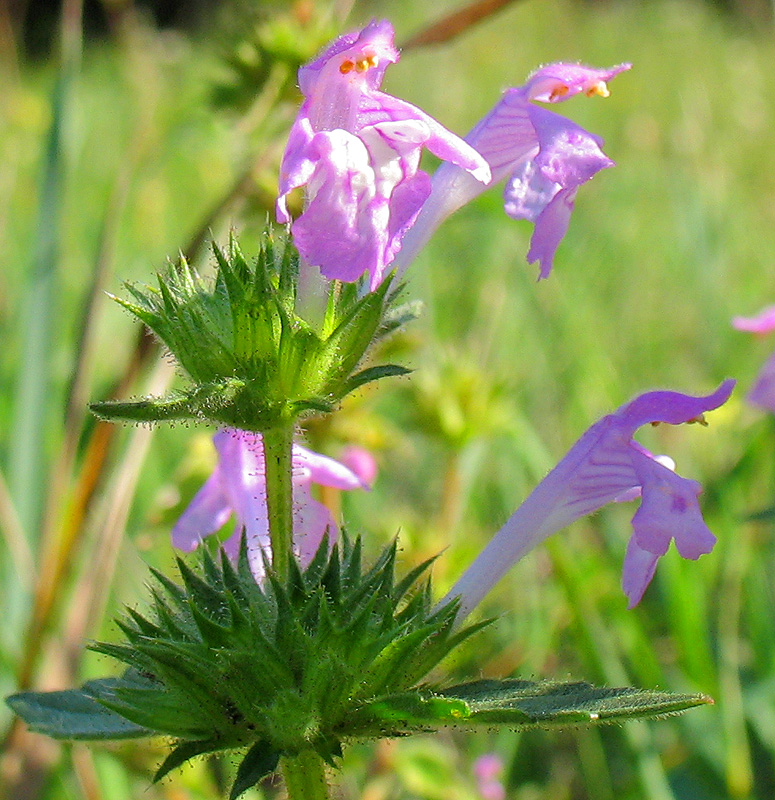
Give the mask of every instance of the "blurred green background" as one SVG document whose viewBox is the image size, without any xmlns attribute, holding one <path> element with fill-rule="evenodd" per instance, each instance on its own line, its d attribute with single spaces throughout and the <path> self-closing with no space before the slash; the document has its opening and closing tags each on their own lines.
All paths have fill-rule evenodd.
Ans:
<svg viewBox="0 0 775 800">
<path fill-rule="evenodd" d="M 717 703 L 668 720 L 602 729 L 422 737 L 347 750 L 337 796 L 350 800 L 481 799 L 471 765 L 479 755 L 496 751 L 503 760 L 507 797 L 522 800 L 712 800 L 775 797 L 775 422 L 743 399 L 759 367 L 775 345 L 732 330 L 729 319 L 775 301 L 772 262 L 775 251 L 775 47 L 768 3 L 515 1 L 442 43 L 422 45 L 412 38 L 458 5 L 392 2 L 198 3 L 193 15 L 115 0 L 85 6 L 66 0 L 62 9 L 6 3 L 0 11 L 0 565 L 0 690 L 60 688 L 114 670 L 116 665 L 83 650 L 86 639 L 118 637 L 113 615 L 146 602 L 147 563 L 171 570 L 170 526 L 213 466 L 210 432 L 192 427 L 117 429 L 94 423 L 83 410 L 88 399 L 156 393 L 174 378 L 171 368 L 104 292 L 121 293 L 121 280 L 146 281 L 182 249 L 207 271 L 207 232 L 222 240 L 235 227 L 247 252 L 272 208 L 283 139 L 295 111 L 294 68 L 334 34 L 380 15 L 393 19 L 404 57 L 388 71 L 384 89 L 416 103 L 461 135 L 486 113 L 506 86 L 519 85 L 536 65 L 560 59 L 605 66 L 631 60 L 633 70 L 615 79 L 608 100 L 577 98 L 556 109 L 603 137 L 617 165 L 580 190 L 571 226 L 547 282 L 524 262 L 531 226 L 506 219 L 498 190 L 485 194 L 446 223 L 411 268 L 406 295 L 424 302 L 424 315 L 388 343 L 393 355 L 416 370 L 410 377 L 359 395 L 330 420 L 310 421 L 307 433 L 312 446 L 335 457 L 349 443 L 373 450 L 381 469 L 372 493 L 325 498 L 341 506 L 350 531 L 365 533 L 373 552 L 398 532 L 406 568 L 443 549 L 433 573 L 440 597 L 502 522 L 592 422 L 640 392 L 659 387 L 706 394 L 729 375 L 741 383 L 731 402 L 700 426 L 643 430 L 642 444 L 673 456 L 681 473 L 704 483 L 703 509 L 719 541 L 714 553 L 690 564 L 669 551 L 642 603 L 630 612 L 618 584 L 633 506 L 611 507 L 559 534 L 513 569 L 479 612 L 501 617 L 448 666 L 456 678 L 513 675 L 707 692 Z M 2 782 L 10 799 L 218 798 L 233 763 L 205 760 L 150 788 L 165 743 L 132 743 L 117 748 L 56 745 L 17 728 L 2 708 Z M 245 797 L 279 797 L 283 788 L 269 783 Z"/>
</svg>

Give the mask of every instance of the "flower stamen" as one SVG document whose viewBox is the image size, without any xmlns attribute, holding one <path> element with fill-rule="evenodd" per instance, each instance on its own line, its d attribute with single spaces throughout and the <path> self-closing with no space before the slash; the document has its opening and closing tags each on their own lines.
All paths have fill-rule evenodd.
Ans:
<svg viewBox="0 0 775 800">
<path fill-rule="evenodd" d="M 596 95 L 604 98 L 611 95 L 606 82 L 602 80 L 601 80 L 589 85 L 585 90 L 585 95 L 588 97 L 592 97 Z"/>
<path fill-rule="evenodd" d="M 564 84 L 561 84 L 553 88 L 549 96 L 549 101 L 551 102 L 563 97 L 570 91 L 570 87 Z"/>
</svg>

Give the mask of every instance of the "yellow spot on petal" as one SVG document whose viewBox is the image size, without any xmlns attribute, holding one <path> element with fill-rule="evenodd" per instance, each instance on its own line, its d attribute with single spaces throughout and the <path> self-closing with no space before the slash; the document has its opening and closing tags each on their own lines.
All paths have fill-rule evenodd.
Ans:
<svg viewBox="0 0 775 800">
<path fill-rule="evenodd" d="M 339 69 L 341 74 L 348 74 L 355 67 L 355 63 L 352 60 L 348 59 L 343 61 Z"/>
<path fill-rule="evenodd" d="M 556 100 L 566 95 L 570 90 L 568 86 L 563 84 L 560 84 L 551 91 L 549 98 L 550 102 Z"/>
<path fill-rule="evenodd" d="M 595 83 L 590 85 L 585 90 L 586 97 L 592 97 L 596 95 L 603 97 L 607 97 L 611 94 L 605 81 L 600 80 Z"/>
</svg>

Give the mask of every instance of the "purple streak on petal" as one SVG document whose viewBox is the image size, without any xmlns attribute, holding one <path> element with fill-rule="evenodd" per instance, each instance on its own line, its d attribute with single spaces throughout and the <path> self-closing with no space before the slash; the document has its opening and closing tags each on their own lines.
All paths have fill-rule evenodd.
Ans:
<svg viewBox="0 0 775 800">
<path fill-rule="evenodd" d="M 632 609 L 639 603 L 643 596 L 654 575 L 658 561 L 659 556 L 640 548 L 633 535 L 628 543 L 625 555 L 622 578 L 622 588 L 625 594 L 629 599 L 628 608 Z"/>
<path fill-rule="evenodd" d="M 197 493 L 174 526 L 172 532 L 172 542 L 173 546 L 186 552 L 191 552 L 197 547 L 202 538 L 219 530 L 228 520 L 232 512 L 226 496 L 222 489 L 219 471 L 216 469 Z"/>
<path fill-rule="evenodd" d="M 737 316 L 733 318 L 732 323 L 733 327 L 742 331 L 763 334 L 768 333 L 775 329 L 775 305 L 764 308 L 756 315 L 749 317 Z"/>
<path fill-rule="evenodd" d="M 516 561 L 545 538 L 579 518 L 640 489 L 641 505 L 633 518 L 634 538 L 639 548 L 657 557 L 665 552 L 672 537 L 681 555 L 694 559 L 711 550 L 715 539 L 702 520 L 697 502 L 699 484 L 678 476 L 631 440 L 636 427 L 656 420 L 675 424 L 689 421 L 725 402 L 732 390 L 735 381 L 726 381 L 714 392 L 704 397 L 695 397 L 676 392 L 652 392 L 642 395 L 593 425 L 519 507 L 450 591 L 445 600 L 460 597 L 459 619 L 464 618 Z M 643 592 L 648 581 L 641 585 L 646 573 L 641 567 L 636 581 L 629 573 L 627 586 L 636 585 L 631 597 Z M 642 566 L 643 558 L 632 557 Z"/>
</svg>

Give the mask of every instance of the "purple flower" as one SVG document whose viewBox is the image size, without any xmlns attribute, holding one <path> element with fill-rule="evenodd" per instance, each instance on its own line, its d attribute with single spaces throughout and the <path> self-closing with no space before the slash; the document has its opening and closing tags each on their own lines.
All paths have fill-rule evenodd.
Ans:
<svg viewBox="0 0 775 800">
<path fill-rule="evenodd" d="M 217 467 L 174 526 L 172 536 L 173 546 L 188 552 L 194 550 L 203 538 L 219 530 L 233 513 L 236 518 L 236 531 L 224 544 L 224 549 L 235 559 L 238 553 L 241 534 L 245 531 L 250 566 L 257 580 L 262 579 L 264 572 L 263 556 L 272 557 L 267 514 L 263 444 L 260 434 L 229 428 L 217 432 L 213 438 L 218 455 Z M 326 533 L 333 540 L 338 533 L 337 525 L 326 507 L 311 497 L 311 484 L 316 483 L 340 489 L 366 488 L 353 471 L 334 460 L 293 444 L 294 547 L 302 565 L 308 564 Z"/>
<path fill-rule="evenodd" d="M 532 74 L 525 85 L 507 90 L 491 112 L 478 123 L 465 139 L 486 158 L 492 172 L 490 186 L 506 178 L 505 211 L 512 218 L 530 220 L 535 226 L 527 259 L 529 263 L 539 262 L 540 278 L 546 278 L 550 273 L 555 252 L 567 230 L 578 187 L 604 168 L 615 164 L 601 150 L 602 140 L 565 118 L 536 105 L 534 101 L 557 103 L 582 92 L 589 96 L 608 96 L 607 82 L 632 65 L 624 64 L 604 70 L 573 64 L 556 63 L 542 68 Z M 405 268 L 444 219 L 478 195 L 486 188 L 452 165 L 444 164 L 433 175 L 431 194 L 411 231 L 407 234 L 398 263 L 399 270 Z"/>
<path fill-rule="evenodd" d="M 470 172 L 475 180 L 488 181 L 491 173 L 484 159 L 471 147 L 415 106 L 378 90 L 387 66 L 400 58 L 393 44 L 393 27 L 385 19 L 338 38 L 317 59 L 299 70 L 299 84 L 305 98 L 291 132 L 281 166 L 277 215 L 279 222 L 290 222 L 285 200 L 291 190 L 306 185 L 306 209 L 292 225 L 293 240 L 306 261 L 319 267 L 327 278 L 353 282 L 368 270 L 373 290 L 400 248 L 403 235 L 412 224 L 431 189 L 429 176 L 418 168 L 422 147 Z"/>
<path fill-rule="evenodd" d="M 763 365 L 746 399 L 753 405 L 775 413 L 775 353 Z M 765 308 L 758 314 L 752 317 L 734 317 L 732 323 L 737 330 L 759 334 L 765 334 L 775 329 L 775 306 L 770 306 Z"/>
<path fill-rule="evenodd" d="M 735 382 L 728 379 L 712 394 L 700 398 L 666 390 L 645 393 L 593 425 L 508 520 L 444 599 L 461 598 L 459 619 L 467 615 L 514 563 L 545 538 L 583 516 L 590 514 L 608 503 L 641 496 L 641 503 L 632 520 L 633 532 L 625 556 L 622 584 L 631 608 L 639 602 L 653 576 L 659 557 L 665 554 L 672 539 L 682 557 L 693 559 L 711 551 L 716 540 L 702 519 L 697 499 L 702 487 L 697 482 L 681 477 L 632 439 L 635 431 L 644 424 L 704 422 L 704 412 L 717 408 L 729 398 Z"/>
</svg>

